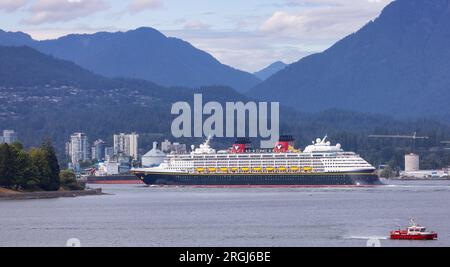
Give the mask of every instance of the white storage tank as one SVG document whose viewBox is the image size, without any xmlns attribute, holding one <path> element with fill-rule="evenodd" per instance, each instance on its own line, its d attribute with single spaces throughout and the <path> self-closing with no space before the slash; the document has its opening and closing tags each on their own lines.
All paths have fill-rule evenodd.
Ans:
<svg viewBox="0 0 450 267">
<path fill-rule="evenodd" d="M 420 170 L 420 156 L 412 153 L 405 156 L 405 172 L 416 172 Z"/>
<path fill-rule="evenodd" d="M 153 149 L 146 154 L 142 157 L 142 166 L 145 168 L 158 166 L 165 160 L 166 156 L 166 154 L 157 148 L 158 143 L 154 141 L 153 145 Z"/>
</svg>

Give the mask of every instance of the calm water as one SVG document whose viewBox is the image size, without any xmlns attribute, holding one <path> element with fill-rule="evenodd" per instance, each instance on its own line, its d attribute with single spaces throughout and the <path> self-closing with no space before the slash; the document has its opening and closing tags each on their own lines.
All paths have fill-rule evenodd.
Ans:
<svg viewBox="0 0 450 267">
<path fill-rule="evenodd" d="M 351 189 L 206 189 L 184 188 L 150 188 L 134 185 L 102 186 L 105 192 L 112 195 L 63 199 L 0 202 L 0 246 L 64 246 L 69 238 L 79 238 L 83 246 L 260 246 L 267 247 L 290 246 L 365 246 L 368 238 L 375 237 L 381 239 L 382 246 L 450 246 L 450 182 L 436 181 L 432 182 L 398 182 L 392 185 L 375 188 Z M 391 241 L 386 239 L 389 231 L 408 224 L 409 217 L 415 217 L 421 223 L 440 233 L 440 240 L 428 242 Z"/>
</svg>

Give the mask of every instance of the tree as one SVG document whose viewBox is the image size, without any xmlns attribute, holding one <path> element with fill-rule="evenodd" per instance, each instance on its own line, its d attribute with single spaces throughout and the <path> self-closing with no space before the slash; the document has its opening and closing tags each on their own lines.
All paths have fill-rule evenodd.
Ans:
<svg viewBox="0 0 450 267">
<path fill-rule="evenodd" d="M 13 182 L 16 175 L 15 157 L 15 153 L 11 149 L 10 145 L 6 144 L 2 144 L 1 146 L 0 144 L 0 186 L 8 188 L 10 188 L 13 186 Z"/>
<path fill-rule="evenodd" d="M 82 190 L 85 188 L 77 181 L 76 176 L 74 172 L 70 170 L 65 170 L 60 172 L 60 179 L 61 187 L 66 190 Z"/>
<path fill-rule="evenodd" d="M 388 165 L 381 171 L 380 176 L 381 178 L 385 178 L 390 179 L 395 178 L 397 177 L 397 173 L 392 167 Z"/>
<path fill-rule="evenodd" d="M 44 185 L 43 189 L 49 191 L 55 191 L 59 190 L 60 186 L 60 168 L 58 160 L 56 155 L 55 150 L 50 140 L 48 139 L 46 140 L 45 140 L 41 146 L 41 149 L 44 153 L 49 177 L 48 178 L 48 184 Z"/>
<path fill-rule="evenodd" d="M 33 148 L 30 152 L 31 161 L 34 175 L 35 178 L 38 183 L 37 185 L 40 189 L 47 190 L 46 188 L 48 188 L 50 183 L 49 176 L 50 178 L 50 171 L 49 166 L 46 159 L 46 155 L 44 151 L 42 149 L 38 148 Z"/>
<path fill-rule="evenodd" d="M 35 189 L 38 183 L 34 176 L 33 168 L 30 155 L 25 151 L 23 149 L 22 144 L 16 143 L 11 146 L 11 151 L 14 156 L 13 156 L 15 172 L 15 175 L 12 181 L 13 186 L 16 190 L 23 189 L 27 190 L 31 189 Z"/>
</svg>

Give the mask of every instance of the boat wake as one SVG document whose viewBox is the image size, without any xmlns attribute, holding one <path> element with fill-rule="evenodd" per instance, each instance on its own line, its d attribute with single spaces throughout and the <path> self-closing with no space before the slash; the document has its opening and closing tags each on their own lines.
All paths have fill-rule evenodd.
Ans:
<svg viewBox="0 0 450 267">
<path fill-rule="evenodd" d="M 366 240 L 387 240 L 390 238 L 387 236 L 346 236 L 348 237 L 344 237 L 344 239 L 349 239 Z"/>
</svg>

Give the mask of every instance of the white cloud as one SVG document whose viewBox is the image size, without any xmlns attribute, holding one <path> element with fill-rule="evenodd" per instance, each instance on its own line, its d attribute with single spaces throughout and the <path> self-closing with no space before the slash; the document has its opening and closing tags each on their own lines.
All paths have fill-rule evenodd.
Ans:
<svg viewBox="0 0 450 267">
<path fill-rule="evenodd" d="M 129 5 L 129 10 L 132 14 L 136 14 L 149 9 L 155 9 L 162 8 L 163 6 L 163 1 L 161 0 L 131 0 L 131 1 Z"/>
<path fill-rule="evenodd" d="M 312 1 L 296 0 L 288 0 L 287 5 L 296 5 L 306 7 L 301 10 L 296 12 L 277 11 L 260 26 L 260 30 L 265 33 L 280 36 L 288 36 L 292 38 L 296 38 L 301 41 L 306 38 L 317 39 L 324 41 L 328 39 L 330 40 L 343 37 L 357 30 L 369 21 L 375 18 L 380 12 L 382 8 L 388 4 L 392 0 L 359 0 L 355 1 L 341 0 L 320 0 L 314 1 L 312 6 Z"/>
<path fill-rule="evenodd" d="M 23 21 L 24 23 L 37 25 L 37 24 L 61 22 L 70 21 L 81 17 L 85 17 L 107 9 L 111 6 L 106 1 L 102 0 L 37 0 L 29 9 L 31 16 Z"/>
<path fill-rule="evenodd" d="M 186 30 L 174 31 L 166 31 L 166 34 L 182 38 L 190 42 L 197 47 L 210 53 L 223 63 L 253 72 L 262 68 L 277 60 L 281 60 L 287 63 L 295 62 L 305 56 L 322 51 L 328 48 L 340 39 L 351 33 L 356 31 L 368 22 L 378 16 L 380 12 L 391 0 L 356 0 L 352 1 L 346 0 L 286 0 L 279 10 L 262 19 L 258 17 L 253 18 L 249 17 L 242 21 L 236 20 L 237 29 L 226 31 L 220 31 L 209 29 L 193 31 Z M 285 8 L 295 6 L 297 11 L 289 11 L 293 8 Z M 255 30 L 254 23 L 258 23 Z"/>
<path fill-rule="evenodd" d="M 211 26 L 211 25 L 203 23 L 203 22 L 196 20 L 190 20 L 192 21 L 187 21 L 184 25 L 184 29 L 189 30 L 206 30 L 210 28 Z"/>
<path fill-rule="evenodd" d="M 21 30 L 32 36 L 33 39 L 38 40 L 45 40 L 56 39 L 62 36 L 65 36 L 71 34 L 91 34 L 96 33 L 101 31 L 110 32 L 116 32 L 122 30 L 115 27 L 93 27 L 86 25 L 80 24 L 82 25 L 76 25 L 72 27 L 65 27 L 63 28 L 55 26 L 43 27 L 42 26 L 36 27 L 32 27 L 28 29 L 23 29 Z"/>
<path fill-rule="evenodd" d="M 24 6 L 28 3 L 28 0 L 0 0 L 0 11 L 2 10 L 9 13 L 9 12 L 13 12 L 20 8 Z"/>
</svg>

